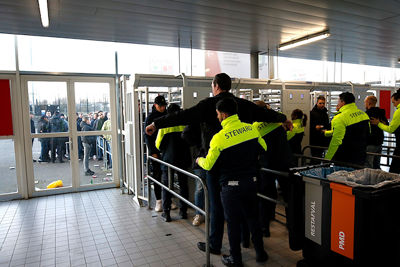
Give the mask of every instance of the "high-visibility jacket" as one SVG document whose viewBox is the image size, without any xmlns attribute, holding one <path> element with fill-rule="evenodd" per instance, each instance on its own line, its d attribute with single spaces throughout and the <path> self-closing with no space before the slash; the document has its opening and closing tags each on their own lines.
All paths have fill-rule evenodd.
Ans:
<svg viewBox="0 0 400 267">
<path fill-rule="evenodd" d="M 399 147 L 400 147 L 400 104 L 398 106 L 397 104 L 397 109 L 394 113 L 393 117 L 389 125 L 386 125 L 380 122 L 378 125 L 378 127 L 384 131 L 391 133 L 395 133 L 396 139 L 396 146 Z"/>
<path fill-rule="evenodd" d="M 368 115 L 357 107 L 355 103 L 351 103 L 343 106 L 332 120 L 332 130 L 324 132 L 326 136 L 333 135 L 327 152 L 325 156 L 326 159 L 352 163 L 362 165 L 364 164 L 366 155 L 367 138 L 370 133 L 370 124 Z"/>
<path fill-rule="evenodd" d="M 297 154 L 301 154 L 301 144 L 303 139 L 304 133 L 304 127 L 302 124 L 302 119 L 295 119 L 297 120 L 293 120 L 293 127 L 292 131 L 287 131 L 287 139 L 289 142 L 290 147 L 292 152 Z"/>
<path fill-rule="evenodd" d="M 161 159 L 166 162 L 174 165 L 181 168 L 187 168 L 190 166 L 192 159 L 189 146 L 181 137 L 182 132 L 186 126 L 173 126 L 175 127 L 163 128 L 158 131 L 157 137 L 155 143 L 156 148 L 161 151 Z"/>
<path fill-rule="evenodd" d="M 265 141 L 261 137 L 257 129 L 250 124 L 242 123 L 239 119 L 238 115 L 232 115 L 221 122 L 222 128 L 219 132 L 214 135 L 210 143 L 210 147 L 205 158 L 199 158 L 198 165 L 208 171 L 215 173 L 219 178 L 219 182 L 222 184 L 228 181 L 238 180 L 242 178 L 252 177 L 256 176 L 258 167 L 258 160 L 259 154 L 267 149 Z"/>
</svg>

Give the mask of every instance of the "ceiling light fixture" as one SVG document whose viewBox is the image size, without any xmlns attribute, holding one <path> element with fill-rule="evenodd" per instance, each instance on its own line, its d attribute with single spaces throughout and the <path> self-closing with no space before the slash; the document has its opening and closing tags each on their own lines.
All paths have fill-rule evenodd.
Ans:
<svg viewBox="0 0 400 267">
<path fill-rule="evenodd" d="M 279 50 L 283 51 L 288 49 L 303 45 L 320 40 L 324 39 L 330 36 L 329 30 L 324 30 L 324 31 L 312 34 L 293 40 L 283 43 L 278 46 Z"/>
<path fill-rule="evenodd" d="M 41 17 L 41 21 L 44 28 L 47 28 L 49 25 L 48 6 L 48 4 L 47 0 L 38 0 L 39 8 Z"/>
</svg>

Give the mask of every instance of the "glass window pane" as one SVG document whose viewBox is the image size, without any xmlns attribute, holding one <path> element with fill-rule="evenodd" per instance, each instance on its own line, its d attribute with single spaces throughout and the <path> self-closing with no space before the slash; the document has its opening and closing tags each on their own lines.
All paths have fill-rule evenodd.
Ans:
<svg viewBox="0 0 400 267">
<path fill-rule="evenodd" d="M 32 150 L 34 173 L 35 190 L 40 190 L 45 189 L 52 184 L 60 180 L 62 181 L 62 187 L 67 187 L 72 185 L 71 167 L 69 163 L 69 137 L 56 137 L 54 138 L 46 138 L 32 139 Z"/>
<path fill-rule="evenodd" d="M 58 82 L 36 81 L 29 81 L 28 84 L 29 100 L 29 104 L 31 123 L 31 133 L 45 133 L 68 132 L 68 126 L 67 117 L 68 113 L 67 98 L 67 86 L 66 82 Z"/>
<path fill-rule="evenodd" d="M 83 137 L 83 136 L 78 137 L 78 146 L 79 154 L 83 156 L 79 161 L 80 185 L 97 184 L 113 182 L 112 169 L 112 143 L 110 135 L 105 135 L 103 136 L 93 136 L 93 138 L 87 136 Z M 101 158 L 97 157 L 101 154 Z"/>
<path fill-rule="evenodd" d="M 16 166 L 15 158 L 14 141 L 11 139 L 4 140 L 0 140 L 0 149 L 3 153 L 0 153 L 0 194 L 7 193 L 13 193 L 18 191 L 17 181 Z"/>
<path fill-rule="evenodd" d="M 75 95 L 76 111 L 79 115 L 77 128 L 79 132 L 81 130 L 80 124 L 82 119 L 84 115 L 88 115 L 90 119 L 90 127 L 94 130 L 111 130 L 111 123 L 104 124 L 111 115 L 110 112 L 110 88 L 108 83 L 75 82 Z"/>
<path fill-rule="evenodd" d="M 0 70 L 4 70 L 15 71 L 16 67 L 15 66 L 15 54 L 14 35 L 4 34 L 0 34 Z"/>
</svg>

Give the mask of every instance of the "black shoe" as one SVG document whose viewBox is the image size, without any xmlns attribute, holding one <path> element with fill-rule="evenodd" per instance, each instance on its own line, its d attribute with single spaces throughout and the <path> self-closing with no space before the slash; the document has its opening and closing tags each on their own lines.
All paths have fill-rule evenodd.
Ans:
<svg viewBox="0 0 400 267">
<path fill-rule="evenodd" d="M 161 216 L 162 220 L 165 222 L 170 222 L 172 221 L 170 216 L 170 212 L 168 211 L 166 211 L 162 213 Z"/>
<path fill-rule="evenodd" d="M 257 253 L 256 258 L 256 262 L 261 263 L 265 262 L 267 261 L 269 257 L 267 253 L 264 250 L 263 253 Z"/>
<path fill-rule="evenodd" d="M 179 213 L 181 219 L 187 219 L 187 212 L 186 211 L 182 211 L 182 209 Z"/>
<path fill-rule="evenodd" d="M 199 242 L 198 241 L 197 246 L 201 251 L 205 252 L 206 250 L 206 246 L 205 242 Z M 221 251 L 216 249 L 213 249 L 211 246 L 210 249 L 210 253 L 216 255 L 220 255 L 221 253 Z"/>
<path fill-rule="evenodd" d="M 92 172 L 90 172 L 89 170 L 85 172 L 85 176 L 92 176 L 93 175 Z"/>
<path fill-rule="evenodd" d="M 92 175 L 96 173 L 95 172 L 89 169 L 88 172 L 90 172 Z"/>
<path fill-rule="evenodd" d="M 243 265 L 243 263 L 241 262 L 235 262 L 232 256 L 230 255 L 223 255 L 221 259 L 223 264 L 230 267 L 242 267 Z"/>
</svg>

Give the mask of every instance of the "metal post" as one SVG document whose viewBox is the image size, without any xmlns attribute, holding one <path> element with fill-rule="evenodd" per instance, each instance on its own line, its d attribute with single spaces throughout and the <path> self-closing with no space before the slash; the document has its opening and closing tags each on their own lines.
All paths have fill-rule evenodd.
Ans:
<svg viewBox="0 0 400 267">
<path fill-rule="evenodd" d="M 169 189 L 173 189 L 173 178 L 172 171 L 170 167 L 168 167 L 168 185 Z"/>
<path fill-rule="evenodd" d="M 257 52 L 252 52 L 250 55 L 250 64 L 251 78 L 259 78 L 259 53 Z"/>
</svg>

